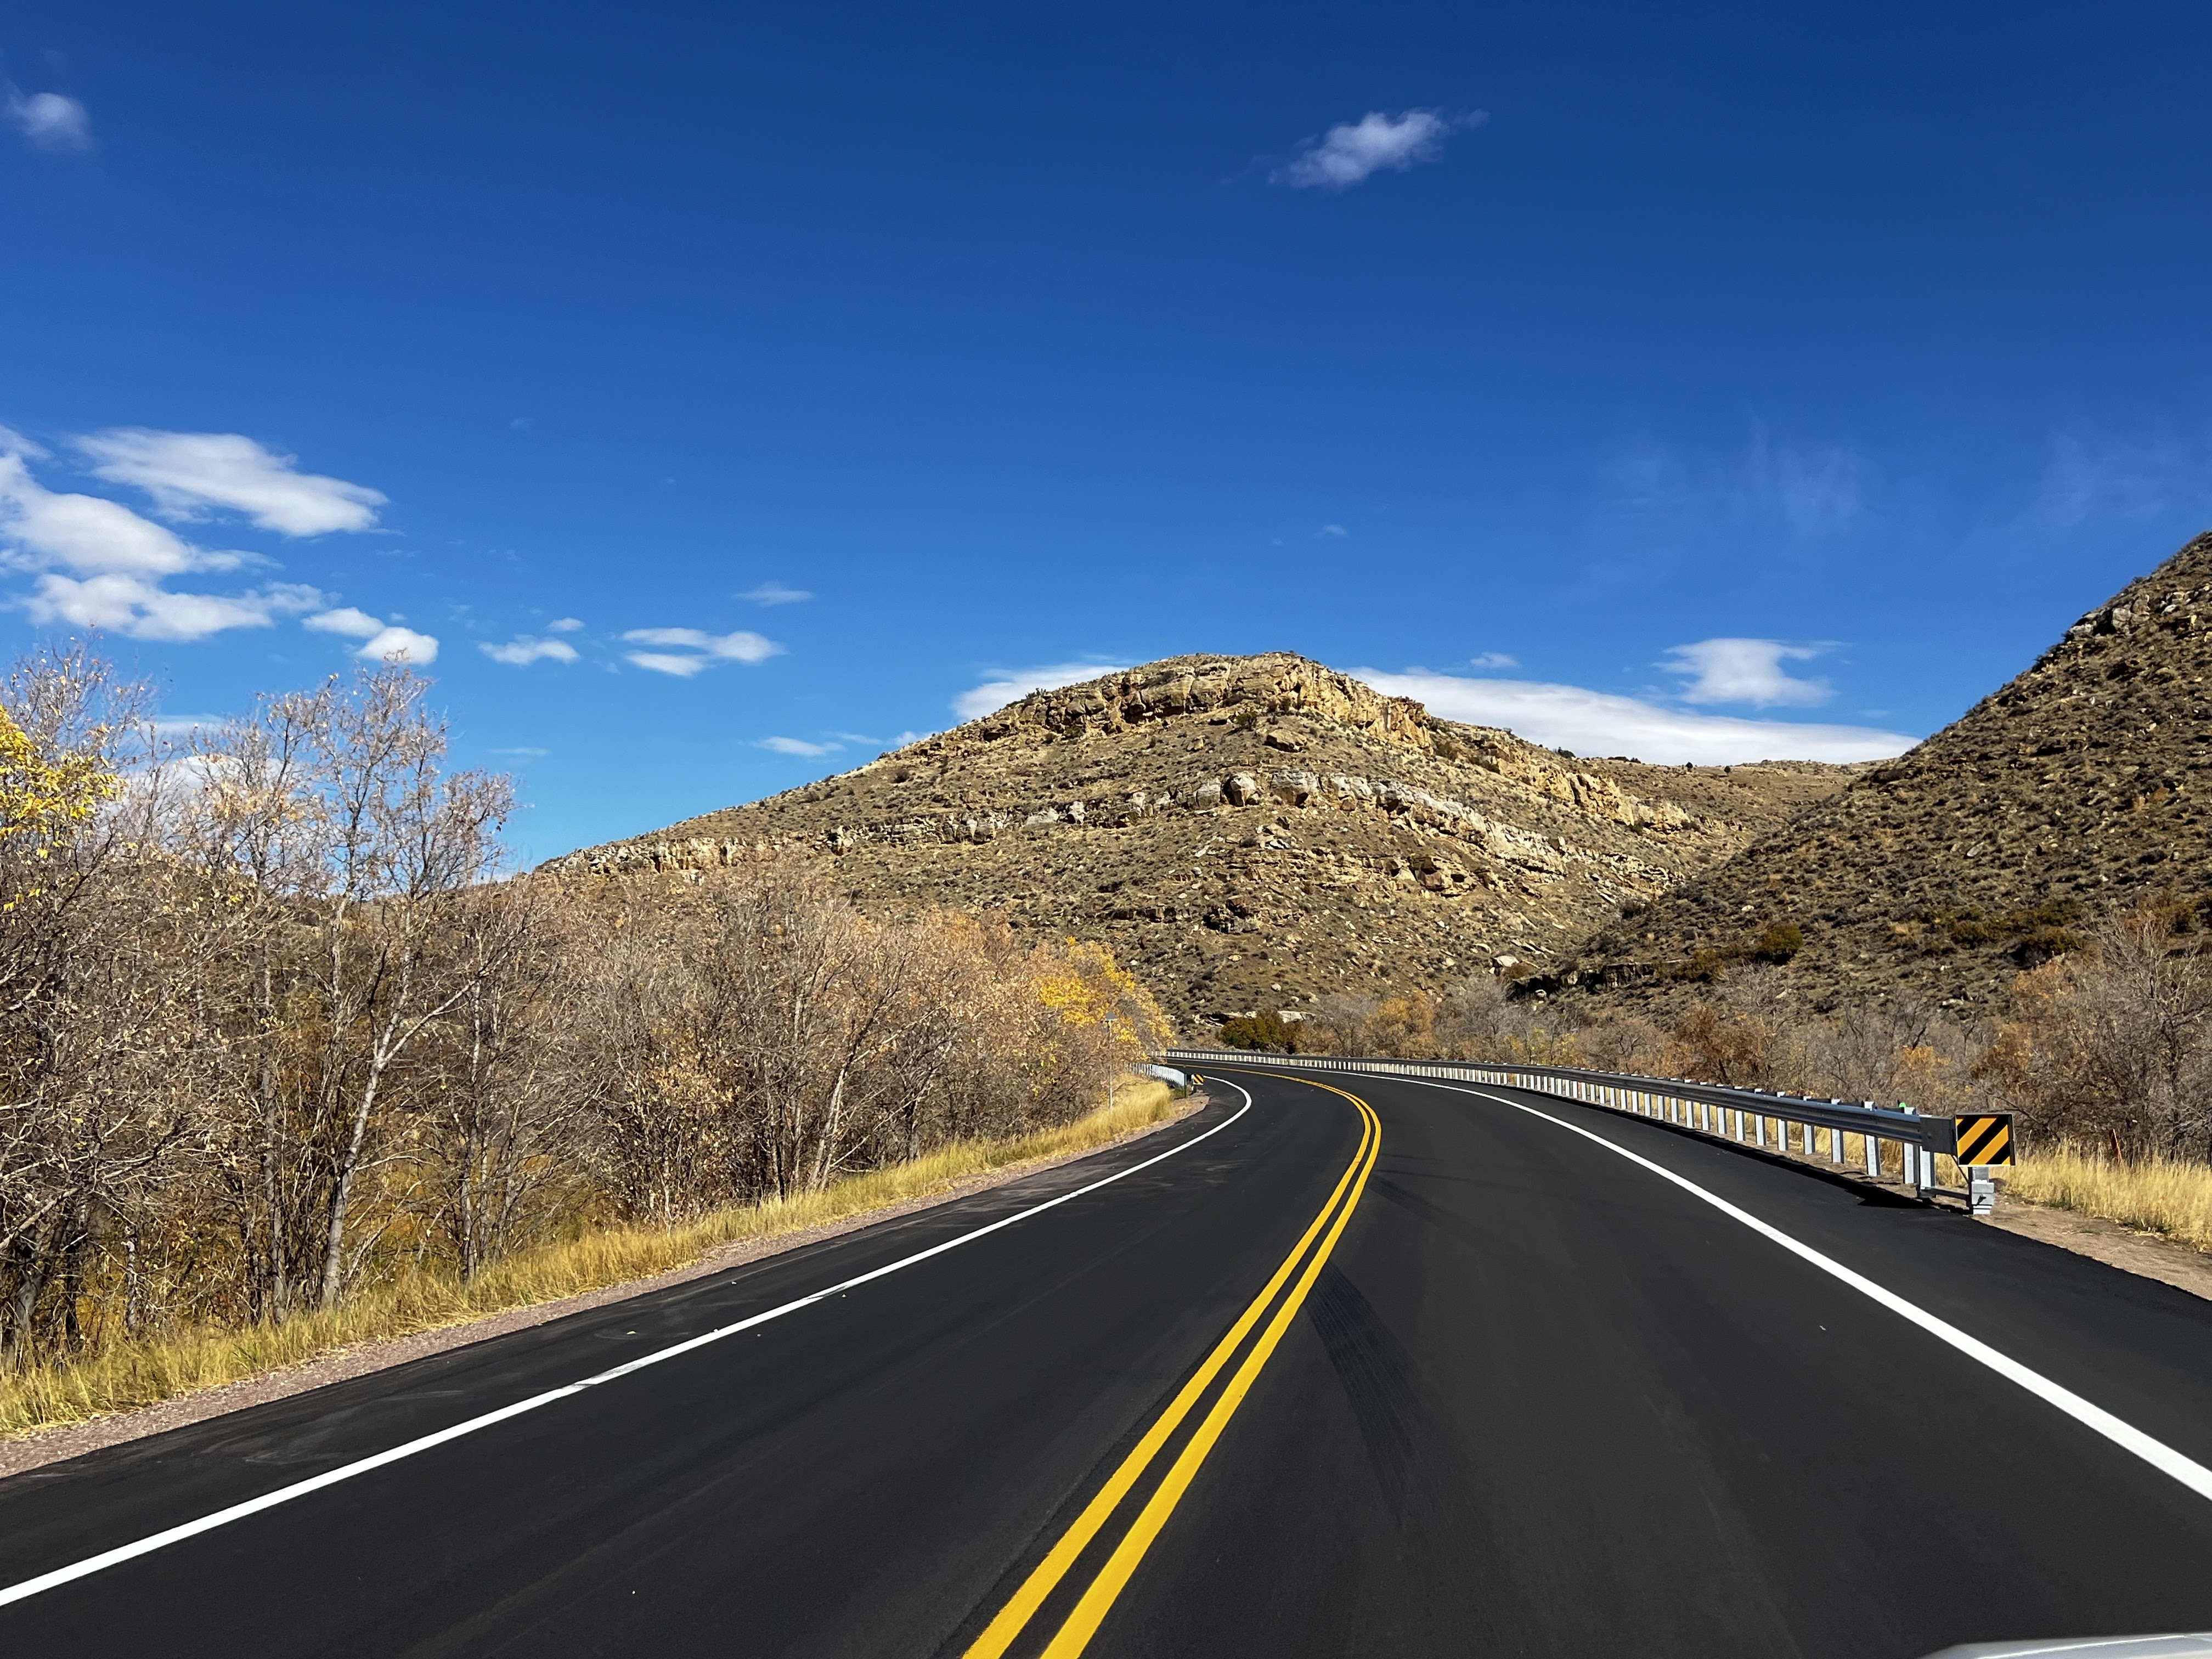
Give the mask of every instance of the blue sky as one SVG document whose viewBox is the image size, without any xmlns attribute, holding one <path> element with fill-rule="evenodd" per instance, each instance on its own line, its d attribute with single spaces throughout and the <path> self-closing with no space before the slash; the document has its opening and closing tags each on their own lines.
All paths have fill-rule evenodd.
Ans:
<svg viewBox="0 0 2212 1659">
<path fill-rule="evenodd" d="M 2192 5 L 1959 6 L 1166 7 L 136 6 L 30 3 L 1 18 L 0 647 L 100 625 L 109 653 L 159 683 L 172 715 L 214 716 L 389 649 L 428 657 L 463 758 L 520 774 L 519 848 L 538 858 L 834 772 L 1031 684 L 1184 652 L 1291 648 L 1567 748 L 1669 759 L 1875 753 L 1953 719 L 2104 597 L 2212 520 L 2212 348 L 2204 323 L 2212 140 L 2198 112 L 2212 15 Z"/>
</svg>

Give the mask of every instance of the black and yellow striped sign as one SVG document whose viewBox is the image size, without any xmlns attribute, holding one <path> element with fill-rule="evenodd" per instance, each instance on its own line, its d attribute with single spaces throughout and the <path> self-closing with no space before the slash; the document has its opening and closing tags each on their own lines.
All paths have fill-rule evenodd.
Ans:
<svg viewBox="0 0 2212 1659">
<path fill-rule="evenodd" d="M 1954 1118 L 1954 1159 L 1962 1166 L 2010 1165 L 2014 1162 L 2011 1114 L 1984 1114 Z"/>
</svg>

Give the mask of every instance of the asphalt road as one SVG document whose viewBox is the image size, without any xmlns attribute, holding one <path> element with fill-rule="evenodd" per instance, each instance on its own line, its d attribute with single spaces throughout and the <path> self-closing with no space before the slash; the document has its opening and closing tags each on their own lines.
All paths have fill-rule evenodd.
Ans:
<svg viewBox="0 0 2212 1659">
<path fill-rule="evenodd" d="M 973 1647 L 1030 1654 L 1912 1656 L 1965 1640 L 2212 1626 L 2212 1502 L 1652 1171 L 1509 1103 L 1516 1098 L 1662 1164 L 2200 1462 L 2212 1464 L 2212 1304 L 2048 1247 L 1642 1121 L 1537 1097 L 1333 1077 L 1372 1105 L 1381 1141 L 1345 1096 L 1285 1078 L 1241 1073 L 1254 1107 L 1211 1138 L 1122 1180 L 787 1316 L 0 1608 L 0 1652 L 16 1655 L 966 1655 Z M 14 1584 L 776 1307 L 1139 1164 L 1222 1122 L 1243 1103 L 1228 1099 L 1151 1140 L 866 1232 L 385 1373 L 0 1481 L 0 1582 Z"/>
</svg>

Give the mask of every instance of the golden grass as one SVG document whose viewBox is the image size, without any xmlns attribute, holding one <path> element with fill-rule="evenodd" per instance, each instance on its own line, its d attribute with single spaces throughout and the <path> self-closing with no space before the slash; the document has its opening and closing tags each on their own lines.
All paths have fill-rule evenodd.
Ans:
<svg viewBox="0 0 2212 1659">
<path fill-rule="evenodd" d="M 366 1291 L 331 1310 L 302 1315 L 276 1326 L 185 1328 L 153 1340 L 118 1340 L 73 1359 L 0 1374 L 0 1437 L 137 1407 L 298 1364 L 346 1347 L 460 1324 L 490 1315 L 642 1279 L 694 1263 L 720 1248 L 797 1232 L 932 1196 L 969 1177 L 1095 1149 L 1176 1115 L 1181 1106 L 1164 1083 L 1132 1079 L 1118 1086 L 1115 1103 L 1066 1126 L 1006 1140 L 956 1143 L 908 1164 L 848 1177 L 816 1193 L 719 1212 L 675 1230 L 615 1227 L 514 1254 L 464 1283 L 449 1273 L 427 1272 Z"/>
<path fill-rule="evenodd" d="M 2120 1165 L 2099 1151 L 2065 1145 L 2025 1158 L 2004 1175 L 2003 1191 L 2010 1197 L 2110 1219 L 2205 1251 L 2212 1251 L 2212 1165 L 2160 1158 L 2141 1158 Z"/>
</svg>

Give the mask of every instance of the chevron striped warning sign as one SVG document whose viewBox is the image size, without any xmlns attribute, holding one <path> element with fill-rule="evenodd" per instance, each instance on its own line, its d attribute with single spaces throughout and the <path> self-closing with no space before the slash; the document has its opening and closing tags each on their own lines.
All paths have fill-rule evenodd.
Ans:
<svg viewBox="0 0 2212 1659">
<path fill-rule="evenodd" d="M 2010 1165 L 2014 1162 L 2011 1114 L 1983 1114 L 1954 1118 L 1955 1161 L 1962 1166 Z"/>
</svg>

